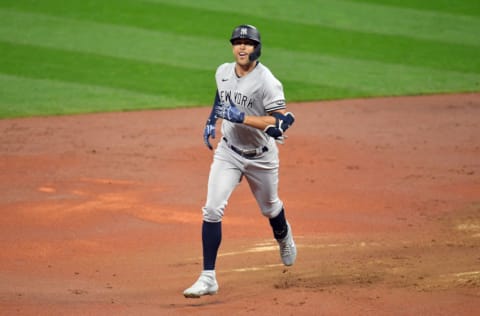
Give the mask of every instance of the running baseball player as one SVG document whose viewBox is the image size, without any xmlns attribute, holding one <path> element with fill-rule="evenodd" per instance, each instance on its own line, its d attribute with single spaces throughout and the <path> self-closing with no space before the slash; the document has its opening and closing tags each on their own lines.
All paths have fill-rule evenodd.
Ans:
<svg viewBox="0 0 480 316">
<path fill-rule="evenodd" d="M 215 138 L 216 118 L 222 118 L 222 138 L 215 151 L 209 175 L 207 199 L 203 209 L 202 239 L 203 253 L 203 269 L 197 281 L 189 288 L 184 291 L 184 296 L 188 298 L 196 298 L 206 295 L 216 294 L 219 288 L 216 278 L 215 267 L 218 251 L 222 237 L 222 229 L 221 224 L 225 209 L 230 196 L 243 177 L 246 179 L 263 215 L 268 218 L 275 238 L 279 245 L 281 259 L 284 265 L 289 266 L 294 264 L 297 252 L 290 225 L 286 219 L 284 205 L 278 195 L 279 157 L 276 142 L 284 142 L 286 130 L 294 123 L 294 115 L 286 110 L 286 104 L 282 85 L 274 76 L 269 69 L 258 61 L 261 54 L 261 40 L 259 32 L 253 25 L 240 25 L 233 30 L 230 40 L 235 62 L 222 64 L 218 67 L 215 75 L 217 91 L 211 113 L 204 130 L 204 142 L 211 149 L 210 137 Z"/>
</svg>

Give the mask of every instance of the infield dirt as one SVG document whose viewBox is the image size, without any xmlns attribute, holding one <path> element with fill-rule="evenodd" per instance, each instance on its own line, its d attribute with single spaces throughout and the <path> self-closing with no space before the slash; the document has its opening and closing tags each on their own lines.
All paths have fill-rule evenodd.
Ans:
<svg viewBox="0 0 480 316">
<path fill-rule="evenodd" d="M 267 221 L 260 213 L 246 183 L 241 183 L 230 200 L 223 223 L 223 239 L 217 264 L 217 273 L 220 289 L 218 295 L 186 300 L 181 293 L 196 280 L 202 264 L 200 236 L 201 214 L 212 153 L 202 144 L 203 125 L 210 109 L 205 108 L 0 120 L 0 210 L 0 315 L 479 315 L 480 309 L 480 94 L 464 94 L 393 98 L 362 99 L 288 105 L 297 117 L 285 145 L 281 145 L 280 191 L 298 247 L 297 263 L 291 268 L 283 267 Z"/>
</svg>

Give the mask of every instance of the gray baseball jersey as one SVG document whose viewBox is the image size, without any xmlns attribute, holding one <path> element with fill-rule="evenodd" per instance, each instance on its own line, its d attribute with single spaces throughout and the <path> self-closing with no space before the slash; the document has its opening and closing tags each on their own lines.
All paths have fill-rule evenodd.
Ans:
<svg viewBox="0 0 480 316">
<path fill-rule="evenodd" d="M 222 128 L 222 134 L 224 138 L 217 146 L 209 177 L 207 200 L 203 210 L 204 220 L 208 222 L 220 222 L 231 193 L 238 184 L 243 175 L 246 178 L 252 191 L 263 214 L 270 218 L 277 216 L 282 209 L 284 203 L 278 198 L 279 166 L 278 148 L 274 139 L 261 130 L 241 124 L 237 124 L 223 119 Z M 225 63 L 218 67 L 216 74 L 217 91 L 222 102 L 228 102 L 229 97 L 240 110 L 248 115 L 265 116 L 269 112 L 286 108 L 285 100 L 282 85 L 264 64 L 258 63 L 255 69 L 243 77 L 238 77 L 235 72 L 235 63 Z M 231 149 L 232 145 L 242 150 L 249 150 L 261 148 L 269 149 L 253 159 L 244 158 Z"/>
<path fill-rule="evenodd" d="M 218 67 L 215 75 L 219 96 L 222 102 L 228 102 L 229 97 L 239 109 L 247 115 L 264 116 L 269 112 L 286 108 L 284 94 L 282 85 L 266 66 L 259 62 L 254 70 L 243 77 L 238 77 L 235 72 L 235 63 L 227 63 L 223 64 Z M 243 149 L 249 149 L 261 147 L 267 144 L 270 140 L 268 135 L 262 131 L 242 124 L 236 124 L 223 119 L 222 128 L 222 133 L 229 141 L 233 145 Z"/>
</svg>

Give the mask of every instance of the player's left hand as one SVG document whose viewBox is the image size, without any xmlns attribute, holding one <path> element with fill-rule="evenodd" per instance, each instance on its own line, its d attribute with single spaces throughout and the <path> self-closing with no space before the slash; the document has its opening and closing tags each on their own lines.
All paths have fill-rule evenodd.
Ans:
<svg viewBox="0 0 480 316">
<path fill-rule="evenodd" d="M 227 120 L 234 123 L 243 123 L 245 119 L 245 113 L 240 111 L 231 100 L 230 98 L 229 100 L 229 104 L 226 104 L 222 103 L 216 106 L 216 116 Z"/>
</svg>

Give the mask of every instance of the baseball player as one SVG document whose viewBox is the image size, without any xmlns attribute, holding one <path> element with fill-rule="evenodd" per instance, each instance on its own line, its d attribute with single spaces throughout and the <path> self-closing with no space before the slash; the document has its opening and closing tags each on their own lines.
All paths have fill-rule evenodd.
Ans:
<svg viewBox="0 0 480 316">
<path fill-rule="evenodd" d="M 259 31 L 252 25 L 240 25 L 233 30 L 230 40 L 235 62 L 222 64 L 218 67 L 215 75 L 217 90 L 214 103 L 204 131 L 204 142 L 211 149 L 210 137 L 215 138 L 215 127 L 217 118 L 222 118 L 222 138 L 215 151 L 209 175 L 207 199 L 203 209 L 202 239 L 203 253 L 203 269 L 197 281 L 189 288 L 184 291 L 184 296 L 188 298 L 197 298 L 204 295 L 216 294 L 219 288 L 216 278 L 215 269 L 216 259 L 222 236 L 221 222 L 229 197 L 241 180 L 245 178 L 263 215 L 268 218 L 275 238 L 279 245 L 281 260 L 287 266 L 291 266 L 295 261 L 297 253 L 290 226 L 286 219 L 284 205 L 278 195 L 279 157 L 276 142 L 283 142 L 286 137 L 284 133 L 295 122 L 294 114 L 287 112 L 282 84 L 276 79 L 269 69 L 258 61 L 261 54 L 261 41 Z"/>
</svg>

